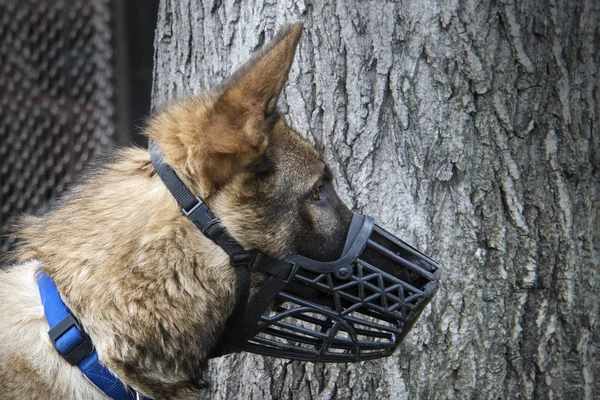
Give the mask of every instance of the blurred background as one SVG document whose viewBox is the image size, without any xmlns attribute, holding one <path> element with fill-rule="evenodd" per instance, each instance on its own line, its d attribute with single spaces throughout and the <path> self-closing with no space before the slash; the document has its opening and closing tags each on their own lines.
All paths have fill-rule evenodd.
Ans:
<svg viewBox="0 0 600 400">
<path fill-rule="evenodd" d="M 7 234 L 8 227 L 20 213 L 42 214 L 82 167 L 112 146 L 133 143 L 144 146 L 146 141 L 138 133 L 150 109 L 153 60 L 153 44 L 159 0 L 0 0 L 0 253 L 8 250 L 14 242 Z"/>
</svg>

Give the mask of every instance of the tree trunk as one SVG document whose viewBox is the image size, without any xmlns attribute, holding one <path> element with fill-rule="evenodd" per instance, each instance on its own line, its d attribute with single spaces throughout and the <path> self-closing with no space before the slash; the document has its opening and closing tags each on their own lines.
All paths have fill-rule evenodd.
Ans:
<svg viewBox="0 0 600 400">
<path fill-rule="evenodd" d="M 305 21 L 304 35 L 280 107 L 290 122 L 323 152 L 336 177 L 337 190 L 350 207 L 374 216 L 377 222 L 441 262 L 446 267 L 439 292 L 395 355 L 384 360 L 354 364 L 308 364 L 241 354 L 211 361 L 209 399 L 289 399 L 542 398 L 585 399 L 600 398 L 600 193 L 599 72 L 600 4 L 594 0 L 525 0 L 521 2 L 482 0 L 321 1 L 285 0 L 275 2 L 220 0 L 209 2 L 163 0 L 160 6 L 157 32 L 153 97 L 155 107 L 182 95 L 199 94 L 222 80 L 267 41 L 284 22 Z"/>
</svg>

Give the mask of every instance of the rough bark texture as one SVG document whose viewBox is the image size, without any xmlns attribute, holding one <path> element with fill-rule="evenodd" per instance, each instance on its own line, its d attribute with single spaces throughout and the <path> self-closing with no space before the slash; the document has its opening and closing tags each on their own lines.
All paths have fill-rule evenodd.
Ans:
<svg viewBox="0 0 600 400">
<path fill-rule="evenodd" d="M 302 364 L 244 354 L 212 361 L 206 398 L 219 399 L 475 398 L 480 399 L 552 398 L 575 399 L 600 398 L 600 189 L 599 74 L 600 4 L 594 0 L 527 0 L 519 2 L 482 0 L 320 1 L 162 1 L 156 39 L 154 106 L 187 94 L 200 94 L 229 74 L 288 21 L 305 21 L 305 33 L 280 105 L 292 124 L 323 150 L 335 174 L 338 190 L 350 206 L 374 216 L 379 223 L 431 255 L 447 267 L 440 290 L 396 355 L 379 362 L 333 365 Z"/>
</svg>

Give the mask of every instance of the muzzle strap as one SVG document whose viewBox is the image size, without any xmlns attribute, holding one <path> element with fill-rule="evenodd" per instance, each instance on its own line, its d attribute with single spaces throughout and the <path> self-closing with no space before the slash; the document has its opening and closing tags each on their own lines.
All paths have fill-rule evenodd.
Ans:
<svg viewBox="0 0 600 400">
<path fill-rule="evenodd" d="M 156 171 L 163 182 L 167 187 L 183 210 L 187 212 L 192 211 L 195 206 L 197 206 L 199 200 L 185 185 L 180 179 L 172 168 L 168 164 L 164 163 L 161 155 L 156 146 L 152 146 L 150 152 L 152 163 Z"/>
<path fill-rule="evenodd" d="M 256 256 L 252 265 L 252 268 L 269 274 L 277 277 L 284 281 L 288 281 L 293 271 L 293 266 L 291 263 L 281 260 L 276 259 L 262 253 L 258 253 Z"/>
<path fill-rule="evenodd" d="M 230 343 L 234 344 L 233 338 L 239 337 L 236 326 L 242 321 L 246 311 L 250 289 L 250 278 L 249 267 L 254 261 L 254 254 L 246 250 L 236 241 L 232 239 L 206 204 L 189 190 L 169 165 L 164 163 L 161 155 L 157 147 L 153 145 L 150 150 L 151 160 L 158 175 L 181 207 L 183 214 L 193 222 L 203 234 L 224 250 L 230 258 L 230 263 L 234 267 L 237 279 L 236 296 L 236 302 L 233 310 L 225 324 L 224 333 L 216 350 L 209 356 L 213 357 L 224 354 L 229 350 Z"/>
</svg>

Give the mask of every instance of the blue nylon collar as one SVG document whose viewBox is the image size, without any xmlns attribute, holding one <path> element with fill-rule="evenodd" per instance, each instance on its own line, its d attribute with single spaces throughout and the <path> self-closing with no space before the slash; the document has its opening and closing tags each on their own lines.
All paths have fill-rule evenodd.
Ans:
<svg viewBox="0 0 600 400">
<path fill-rule="evenodd" d="M 104 366 L 99 362 L 98 355 L 92 345 L 89 353 L 76 364 L 82 373 L 99 389 L 105 394 L 115 400 L 135 400 L 137 395 L 134 390 L 125 386 Z M 41 272 L 38 273 L 38 284 L 45 315 L 51 330 L 62 322 L 69 321 L 73 318 L 68 308 L 62 300 L 54 282 L 51 277 Z M 86 333 L 78 326 L 71 326 L 66 332 L 56 339 L 55 346 L 58 352 L 65 358 L 76 349 L 88 338 Z"/>
</svg>

